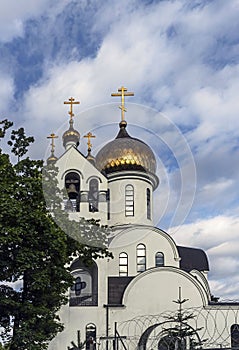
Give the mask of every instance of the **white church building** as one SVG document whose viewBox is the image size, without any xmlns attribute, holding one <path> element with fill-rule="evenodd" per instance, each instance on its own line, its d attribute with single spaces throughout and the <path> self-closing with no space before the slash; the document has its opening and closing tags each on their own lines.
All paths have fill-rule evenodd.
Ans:
<svg viewBox="0 0 239 350">
<path fill-rule="evenodd" d="M 101 225 L 108 225 L 111 231 L 108 241 L 108 248 L 114 258 L 98 259 L 87 267 L 77 258 L 70 267 L 76 282 L 69 291 L 69 303 L 61 308 L 60 316 L 65 328 L 49 345 L 49 350 L 106 349 L 138 349 L 142 350 L 191 349 L 197 348 L 210 349 L 239 349 L 239 303 L 221 302 L 211 295 L 208 280 L 209 265 L 207 256 L 203 250 L 191 247 L 179 246 L 169 234 L 158 228 L 153 226 L 153 197 L 160 180 L 156 174 L 156 158 L 151 148 L 144 141 L 128 134 L 125 116 L 125 96 L 133 96 L 122 86 L 114 96 L 121 96 L 121 120 L 115 133 L 116 137 L 103 146 L 95 157 L 91 153 L 91 140 L 92 134 L 88 132 L 88 155 L 83 155 L 78 149 L 80 134 L 74 128 L 72 107 L 76 103 L 73 98 L 69 99 L 70 111 L 70 127 L 63 135 L 64 152 L 58 159 L 54 156 L 54 146 L 47 163 L 54 162 L 58 168 L 58 180 L 60 188 L 65 188 L 68 196 L 64 201 L 64 208 L 68 211 L 70 219 L 78 220 L 82 217 L 89 219 L 100 219 Z"/>
</svg>

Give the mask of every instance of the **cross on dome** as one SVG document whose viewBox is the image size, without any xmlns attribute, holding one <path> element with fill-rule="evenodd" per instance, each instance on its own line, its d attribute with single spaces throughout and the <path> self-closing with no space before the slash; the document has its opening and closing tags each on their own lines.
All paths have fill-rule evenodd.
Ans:
<svg viewBox="0 0 239 350">
<path fill-rule="evenodd" d="M 48 159 L 48 161 L 47 159 L 48 164 L 57 160 L 57 159 L 54 154 L 55 145 L 54 140 L 55 139 L 59 137 L 53 133 L 51 133 L 48 137 L 47 135 L 47 139 L 51 139 L 51 155 Z"/>
<path fill-rule="evenodd" d="M 121 121 L 124 122 L 125 122 L 125 114 L 124 114 L 127 110 L 125 106 L 125 96 L 134 96 L 134 93 L 132 92 L 127 92 L 127 87 L 126 89 L 123 85 L 121 88 L 118 88 L 118 93 L 111 93 L 112 98 L 113 97 L 117 96 L 121 96 L 121 106 L 118 107 L 121 109 Z"/>
<path fill-rule="evenodd" d="M 88 151 L 91 151 L 92 145 L 90 141 L 91 138 L 93 138 L 97 137 L 90 132 L 89 132 L 85 135 L 83 135 L 85 136 L 83 137 L 88 139 L 87 143 L 88 147 Z"/>
<path fill-rule="evenodd" d="M 73 105 L 77 104 L 81 104 L 80 103 L 79 101 L 74 101 L 76 100 L 72 97 L 71 97 L 67 100 L 69 101 L 64 101 L 64 104 L 69 104 L 70 106 L 70 111 L 68 113 L 70 116 L 70 120 L 71 122 L 74 115 L 73 110 Z"/>
<path fill-rule="evenodd" d="M 57 136 L 53 133 L 51 133 L 50 136 L 47 136 L 47 139 L 51 139 L 51 150 L 52 154 L 54 154 L 55 144 L 54 143 L 54 139 L 58 138 L 58 136 Z"/>
</svg>

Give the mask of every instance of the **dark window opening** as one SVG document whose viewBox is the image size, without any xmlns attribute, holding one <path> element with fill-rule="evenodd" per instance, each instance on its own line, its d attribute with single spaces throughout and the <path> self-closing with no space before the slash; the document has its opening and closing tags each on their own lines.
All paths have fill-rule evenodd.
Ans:
<svg viewBox="0 0 239 350">
<path fill-rule="evenodd" d="M 65 201 L 65 210 L 70 211 L 80 211 L 80 177 L 77 173 L 73 172 L 69 172 L 65 177 L 65 187 L 67 192 L 68 198 L 69 199 Z"/>
<path fill-rule="evenodd" d="M 89 211 L 92 212 L 98 212 L 99 195 L 98 186 L 99 188 L 98 182 L 99 181 L 95 179 L 91 179 L 89 185 L 89 192 L 88 196 L 89 206 Z"/>
<path fill-rule="evenodd" d="M 161 252 L 157 252 L 155 256 L 155 266 L 157 267 L 164 266 L 164 254 Z"/>
<path fill-rule="evenodd" d="M 233 324 L 231 327 L 231 345 L 232 349 L 239 349 L 239 324 Z"/>
<path fill-rule="evenodd" d="M 110 220 L 110 192 L 109 188 L 106 195 L 107 203 L 107 219 Z"/>
<path fill-rule="evenodd" d="M 151 220 L 151 195 L 150 190 L 148 187 L 146 191 L 147 201 L 147 219 Z"/>
<path fill-rule="evenodd" d="M 86 350 L 95 350 L 96 348 L 96 326 L 92 323 L 91 323 L 86 326 Z"/>
</svg>

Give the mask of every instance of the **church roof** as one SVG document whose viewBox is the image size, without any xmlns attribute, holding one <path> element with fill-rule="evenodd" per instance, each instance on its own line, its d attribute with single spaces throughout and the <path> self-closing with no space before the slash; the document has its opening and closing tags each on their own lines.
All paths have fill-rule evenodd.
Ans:
<svg viewBox="0 0 239 350">
<path fill-rule="evenodd" d="M 198 270 L 199 271 L 209 271 L 209 265 L 208 260 L 206 254 L 203 250 L 196 248 L 192 248 L 180 246 L 177 246 L 180 258 L 181 258 L 180 263 L 180 268 L 188 272 L 194 269 Z"/>
<path fill-rule="evenodd" d="M 156 160 L 152 150 L 147 144 L 140 140 L 136 138 L 130 136 L 126 130 L 127 123 L 124 121 L 120 123 L 120 129 L 118 134 L 115 139 L 106 144 L 98 153 L 96 157 L 96 165 L 99 170 L 108 173 L 121 170 L 128 170 L 126 169 L 148 171 L 154 174 L 156 171 Z"/>
</svg>

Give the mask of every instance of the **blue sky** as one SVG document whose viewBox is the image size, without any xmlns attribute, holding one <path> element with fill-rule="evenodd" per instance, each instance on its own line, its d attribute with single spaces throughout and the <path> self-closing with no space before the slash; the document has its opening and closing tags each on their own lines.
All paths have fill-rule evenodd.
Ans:
<svg viewBox="0 0 239 350">
<path fill-rule="evenodd" d="M 178 244 L 201 247 L 207 251 L 211 265 L 210 279 L 213 294 L 234 298 L 239 296 L 238 258 L 239 244 L 238 192 L 239 166 L 238 158 L 239 136 L 239 0 L 226 0 L 124 1 L 42 0 L 34 1 L 0 0 L 0 97 L 1 115 L 14 121 L 16 126 L 24 126 L 29 134 L 34 135 L 36 142 L 30 151 L 34 158 L 44 158 L 48 149 L 47 135 L 54 131 L 59 135 L 55 154 L 60 155 L 62 151 L 61 136 L 67 127 L 67 109 L 63 104 L 71 95 L 82 102 L 76 109 L 75 125 L 82 135 L 90 130 L 95 132 L 97 137 L 94 141 L 95 152 L 108 140 L 116 135 L 120 116 L 117 101 L 109 95 L 123 84 L 136 95 L 127 99 L 129 132 L 134 136 L 140 137 L 152 147 L 158 159 L 158 172 L 161 182 L 155 196 L 155 215 L 160 227 L 171 233 Z M 81 143 L 81 152 L 87 151 L 84 138 Z"/>
</svg>

